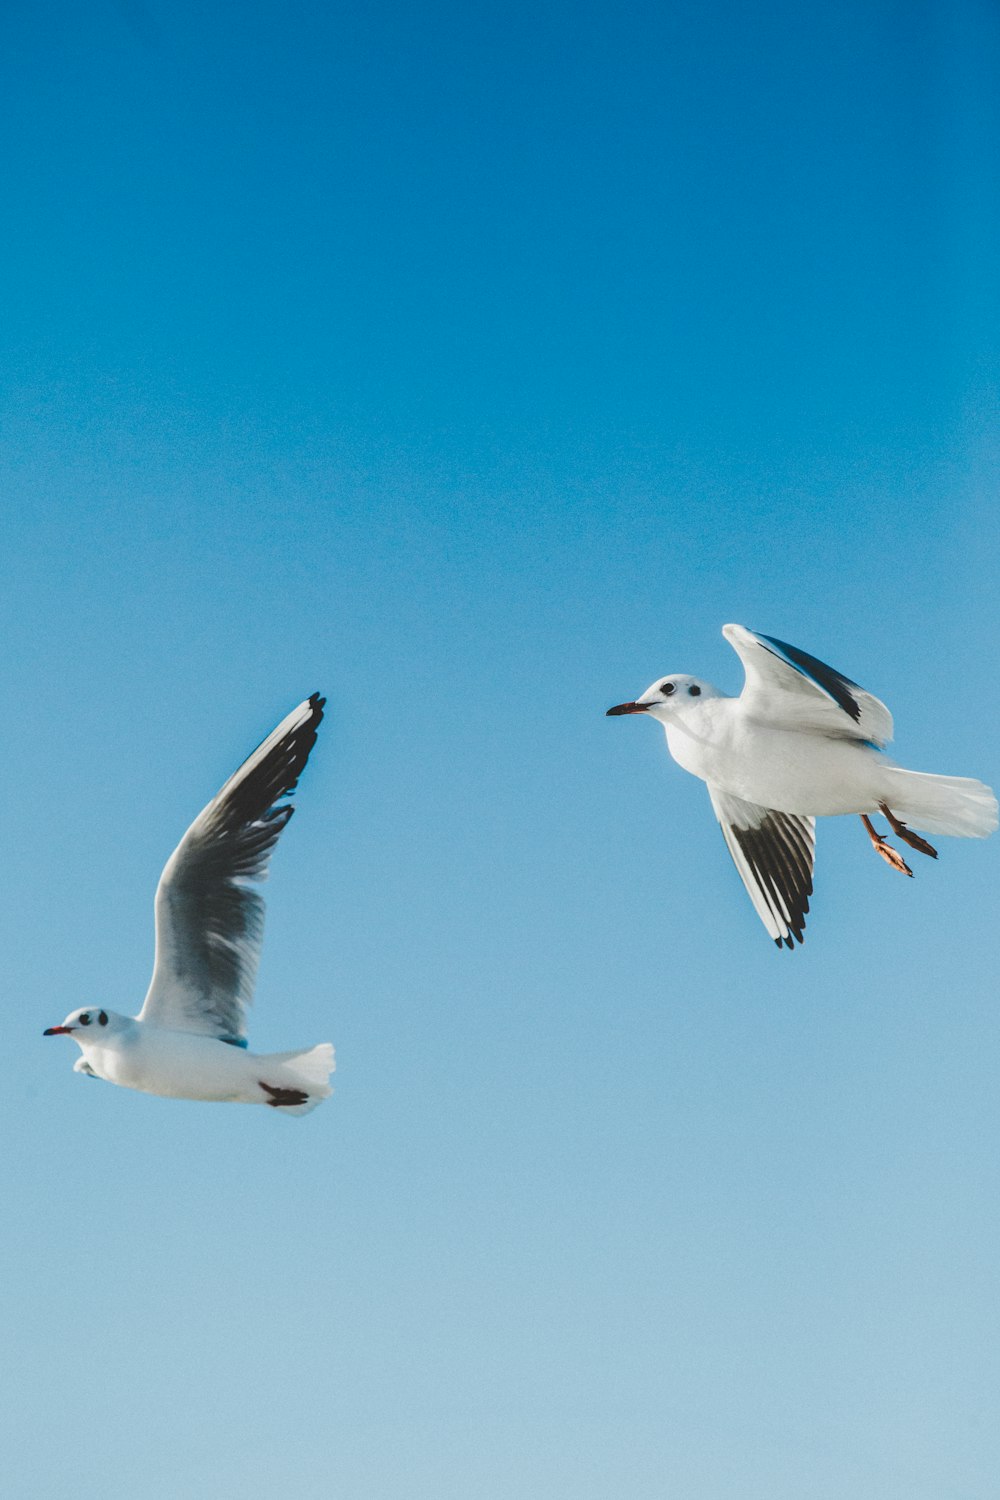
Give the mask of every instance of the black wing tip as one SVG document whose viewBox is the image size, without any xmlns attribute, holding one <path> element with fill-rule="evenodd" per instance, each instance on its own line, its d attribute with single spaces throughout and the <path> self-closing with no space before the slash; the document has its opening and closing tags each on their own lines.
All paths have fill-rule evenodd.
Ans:
<svg viewBox="0 0 1000 1500">
<path fill-rule="evenodd" d="M 305 753 L 302 763 L 303 767 L 316 741 L 318 729 L 324 717 L 325 707 L 327 700 L 319 691 L 313 693 L 305 700 L 308 713 L 290 730 L 279 744 L 287 746 L 304 745 Z"/>
<path fill-rule="evenodd" d="M 763 633 L 753 632 L 761 640 L 776 649 L 795 667 L 829 694 L 836 704 L 856 722 L 860 722 L 861 708 L 852 690 L 863 692 L 859 684 L 834 668 L 809 653 L 778 638 L 769 636 Z"/>
<path fill-rule="evenodd" d="M 741 829 L 731 824 L 732 831 L 755 878 L 755 882 L 777 922 L 786 929 L 782 935 L 772 939 L 778 948 L 786 947 L 790 950 L 804 942 L 805 919 L 809 911 L 809 899 L 813 892 L 812 851 L 796 832 L 794 820 L 784 814 L 772 812 L 758 829 Z"/>
<path fill-rule="evenodd" d="M 312 732 L 314 738 L 323 719 L 327 698 L 318 691 L 311 694 L 306 701 L 309 711 L 309 716 L 303 722 L 300 728 Z"/>
<path fill-rule="evenodd" d="M 296 790 L 298 779 L 304 769 L 317 740 L 319 727 L 324 717 L 326 698 L 317 691 L 310 695 L 307 701 L 310 714 L 291 730 L 275 748 L 275 754 L 280 754 L 284 746 L 284 753 L 290 757 L 288 784 L 280 795 L 290 795 Z"/>
<path fill-rule="evenodd" d="M 270 825 L 274 839 L 291 814 L 291 804 L 283 800 L 293 795 L 317 740 L 326 700 L 318 691 L 305 700 L 309 712 L 301 714 L 302 704 L 287 717 L 295 719 L 292 726 L 273 744 L 267 754 L 248 770 L 249 763 L 257 756 L 266 740 L 251 755 L 223 790 L 226 794 L 222 805 L 225 809 L 225 817 L 240 823 Z"/>
</svg>

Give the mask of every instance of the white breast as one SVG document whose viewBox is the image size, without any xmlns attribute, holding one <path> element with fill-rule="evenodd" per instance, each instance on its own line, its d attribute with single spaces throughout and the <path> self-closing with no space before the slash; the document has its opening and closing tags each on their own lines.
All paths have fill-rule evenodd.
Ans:
<svg viewBox="0 0 1000 1500">
<path fill-rule="evenodd" d="M 877 751 L 856 741 L 827 738 L 816 734 L 774 729 L 745 719 L 730 711 L 732 703 L 704 706 L 718 709 L 701 735 L 690 721 L 665 726 L 670 754 L 684 769 L 721 789 L 757 805 L 799 815 L 823 816 L 876 810 L 880 796 L 881 768 L 885 763 Z"/>
</svg>

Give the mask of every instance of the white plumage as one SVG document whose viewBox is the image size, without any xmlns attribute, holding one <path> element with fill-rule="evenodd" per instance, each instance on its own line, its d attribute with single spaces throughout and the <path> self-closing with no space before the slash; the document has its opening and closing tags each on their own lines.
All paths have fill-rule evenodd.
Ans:
<svg viewBox="0 0 1000 1500">
<path fill-rule="evenodd" d="M 897 766 L 880 752 L 894 731 L 887 706 L 834 669 L 789 644 L 730 623 L 722 631 L 745 665 L 746 682 L 740 697 L 732 698 L 697 678 L 676 674 L 656 680 L 638 699 L 609 709 L 609 715 L 644 713 L 662 722 L 671 756 L 687 771 L 705 781 L 729 850 L 762 922 L 779 946 L 801 942 L 812 889 L 816 816 L 860 813 L 877 852 L 897 870 L 912 873 L 896 850 L 873 829 L 868 816 L 882 811 L 894 832 L 912 847 L 935 857 L 937 852 L 908 828 L 908 822 L 933 834 L 983 838 L 997 828 L 997 802 L 990 788 L 975 780 L 916 773 Z"/>
<path fill-rule="evenodd" d="M 240 767 L 195 820 L 165 866 L 155 895 L 156 952 L 153 976 L 141 1011 L 133 1018 L 98 1006 L 80 1007 L 45 1035 L 69 1035 L 82 1048 L 75 1070 L 126 1087 L 169 1097 L 268 1104 L 286 1114 L 306 1114 L 332 1092 L 328 1080 L 334 1066 L 334 1050 L 328 1042 L 304 1051 L 259 1055 L 246 1051 L 247 1010 L 252 998 L 263 933 L 263 900 L 254 883 L 265 878 L 271 853 L 294 808 L 285 799 L 293 792 L 315 742 L 325 700 L 315 693 L 290 713 Z"/>
</svg>

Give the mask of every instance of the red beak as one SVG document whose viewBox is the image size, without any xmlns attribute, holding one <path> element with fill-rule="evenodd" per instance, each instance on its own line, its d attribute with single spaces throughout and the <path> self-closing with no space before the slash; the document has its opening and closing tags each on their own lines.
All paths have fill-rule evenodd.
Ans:
<svg viewBox="0 0 1000 1500">
<path fill-rule="evenodd" d="M 63 1034 L 72 1034 L 73 1028 L 62 1025 L 48 1028 L 43 1033 L 44 1036 L 49 1036 Z"/>
<path fill-rule="evenodd" d="M 648 706 L 635 702 L 626 702 L 609 708 L 606 713 L 606 716 L 618 716 L 643 713 L 647 710 Z"/>
</svg>

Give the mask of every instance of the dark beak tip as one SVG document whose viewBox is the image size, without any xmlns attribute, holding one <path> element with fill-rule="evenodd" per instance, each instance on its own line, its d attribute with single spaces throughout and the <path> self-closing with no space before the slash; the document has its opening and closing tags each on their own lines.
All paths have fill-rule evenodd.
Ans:
<svg viewBox="0 0 1000 1500">
<path fill-rule="evenodd" d="M 43 1036 L 49 1036 L 69 1033 L 69 1028 L 62 1026 L 47 1027 L 43 1032 Z"/>
<path fill-rule="evenodd" d="M 636 714 L 645 712 L 645 706 L 634 702 L 627 702 L 610 707 L 606 712 L 606 716 L 621 716 L 629 714 Z"/>
</svg>

